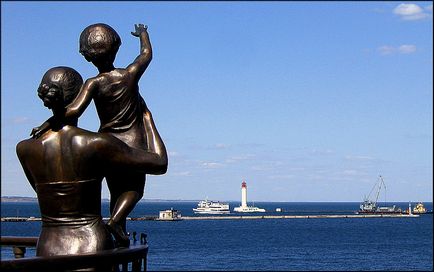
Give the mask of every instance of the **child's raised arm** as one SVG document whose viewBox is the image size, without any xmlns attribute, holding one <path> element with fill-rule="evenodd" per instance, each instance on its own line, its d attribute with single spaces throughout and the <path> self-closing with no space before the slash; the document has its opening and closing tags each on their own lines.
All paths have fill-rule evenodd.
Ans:
<svg viewBox="0 0 434 272">
<path fill-rule="evenodd" d="M 141 77 L 148 66 L 152 59 L 152 49 L 150 41 L 148 32 L 147 31 L 147 27 L 142 24 L 135 24 L 135 32 L 131 32 L 132 35 L 140 38 L 140 45 L 141 43 L 140 51 L 140 55 L 135 59 L 133 63 L 129 65 L 126 69 L 133 77 L 136 83 Z"/>
<path fill-rule="evenodd" d="M 94 90 L 96 89 L 97 81 L 95 78 L 90 78 L 83 84 L 77 96 L 73 101 L 73 102 L 66 107 L 65 118 L 69 119 L 78 118 L 79 118 L 84 111 L 90 103 L 92 101 L 93 95 Z"/>
<path fill-rule="evenodd" d="M 97 83 L 95 79 L 91 78 L 86 81 L 82 86 L 76 98 L 66 108 L 64 119 L 72 119 L 79 118 L 84 111 L 90 103 L 92 101 L 93 93 L 96 88 Z M 56 117 L 52 116 L 44 122 L 41 126 L 33 128 L 30 135 L 34 138 L 39 138 L 43 133 L 52 128 L 52 123 L 55 122 L 55 118 Z"/>
</svg>

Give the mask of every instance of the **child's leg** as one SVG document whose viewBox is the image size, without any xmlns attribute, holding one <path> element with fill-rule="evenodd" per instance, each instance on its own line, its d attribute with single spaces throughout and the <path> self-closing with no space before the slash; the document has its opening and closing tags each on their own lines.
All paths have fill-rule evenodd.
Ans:
<svg viewBox="0 0 434 272">
<path fill-rule="evenodd" d="M 145 174 L 130 174 L 122 177 L 111 177 L 107 179 L 111 196 L 111 201 L 110 205 L 111 217 L 107 224 L 108 227 L 120 246 L 129 246 L 129 238 L 126 234 L 126 218 L 134 208 L 138 201 L 142 198 L 144 189 L 145 179 Z"/>
<path fill-rule="evenodd" d="M 114 236 L 117 243 L 120 246 L 128 247 L 130 242 L 129 243 L 129 238 L 126 234 L 126 218 L 135 206 L 140 199 L 139 194 L 134 191 L 129 191 L 120 195 L 116 202 L 112 212 L 111 217 L 107 224 L 110 231 Z"/>
<path fill-rule="evenodd" d="M 133 209 L 138 201 L 140 200 L 143 195 L 142 193 L 141 196 L 138 192 L 134 191 L 128 191 L 123 193 L 118 197 L 114 207 L 111 213 L 111 218 L 110 220 L 122 226 L 123 229 L 126 230 L 126 218 Z"/>
</svg>

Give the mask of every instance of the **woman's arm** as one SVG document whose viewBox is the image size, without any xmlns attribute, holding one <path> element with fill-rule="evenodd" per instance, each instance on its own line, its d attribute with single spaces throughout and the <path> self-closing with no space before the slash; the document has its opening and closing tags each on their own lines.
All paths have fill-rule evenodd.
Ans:
<svg viewBox="0 0 434 272">
<path fill-rule="evenodd" d="M 161 155 L 151 151 L 142 149 L 138 149 L 130 147 L 120 140 L 108 134 L 100 133 L 97 139 L 92 139 L 89 143 L 93 146 L 96 157 L 103 167 L 103 169 L 106 169 L 110 171 L 119 171 L 119 169 L 128 169 L 141 172 L 148 174 L 164 174 L 167 169 L 167 156 L 161 156 Z"/>
<path fill-rule="evenodd" d="M 30 150 L 31 153 L 31 150 L 27 144 L 29 140 L 24 140 L 17 144 L 16 149 L 16 153 L 21 165 L 28 180 L 33 189 L 36 191 L 36 188 L 35 181 L 26 164 L 26 158 L 27 154 Z"/>
<path fill-rule="evenodd" d="M 147 138 L 148 151 L 155 152 L 160 158 L 161 162 L 165 167 L 162 172 L 150 173 L 148 174 L 162 174 L 166 173 L 168 164 L 168 160 L 166 148 L 162 139 L 156 127 L 151 113 L 144 102 L 142 105 L 144 110 L 143 115 L 143 121 L 145 130 L 145 134 Z"/>
</svg>

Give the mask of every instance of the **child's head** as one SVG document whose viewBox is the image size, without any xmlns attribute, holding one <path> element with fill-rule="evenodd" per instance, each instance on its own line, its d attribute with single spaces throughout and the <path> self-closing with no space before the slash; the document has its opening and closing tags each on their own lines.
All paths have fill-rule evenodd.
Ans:
<svg viewBox="0 0 434 272">
<path fill-rule="evenodd" d="M 60 66 L 49 69 L 44 75 L 41 81 L 40 85 L 38 89 L 38 95 L 43 101 L 45 106 L 51 109 L 54 108 L 64 108 L 74 100 L 78 93 L 83 83 L 83 80 L 80 74 L 75 70 L 69 67 Z"/>
<path fill-rule="evenodd" d="M 101 62 L 109 62 L 113 63 L 114 59 L 119 48 L 121 44 L 121 40 L 119 36 L 114 29 L 105 24 L 99 23 L 98 24 L 94 24 L 87 27 L 83 30 L 80 36 L 80 52 L 88 61 L 96 63 Z"/>
</svg>

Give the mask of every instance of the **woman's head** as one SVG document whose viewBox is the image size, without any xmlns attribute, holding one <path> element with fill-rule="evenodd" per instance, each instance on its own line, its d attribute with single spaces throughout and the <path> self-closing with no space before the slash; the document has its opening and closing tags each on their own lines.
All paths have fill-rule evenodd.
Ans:
<svg viewBox="0 0 434 272">
<path fill-rule="evenodd" d="M 87 27 L 83 30 L 80 36 L 80 52 L 87 60 L 95 63 L 108 61 L 112 63 L 121 44 L 121 40 L 119 36 L 114 29 L 105 24 L 99 23 L 98 24 L 94 24 Z"/>
<path fill-rule="evenodd" d="M 64 109 L 67 105 L 71 103 L 77 95 L 83 83 L 83 80 L 80 74 L 75 70 L 69 67 L 60 66 L 49 69 L 44 75 L 39 86 L 38 91 L 38 95 L 43 101 L 45 106 L 51 109 Z"/>
</svg>

